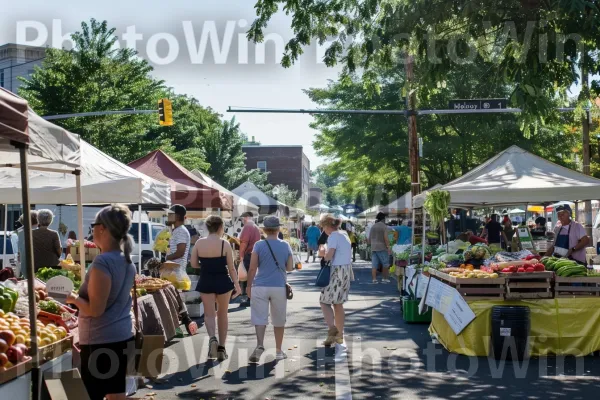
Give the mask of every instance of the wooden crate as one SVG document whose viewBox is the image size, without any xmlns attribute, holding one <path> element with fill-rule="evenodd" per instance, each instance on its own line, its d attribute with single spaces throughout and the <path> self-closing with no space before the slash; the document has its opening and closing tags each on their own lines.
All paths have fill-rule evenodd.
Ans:
<svg viewBox="0 0 600 400">
<path fill-rule="evenodd" d="M 72 349 L 73 343 L 73 335 L 68 335 L 67 337 L 51 344 L 39 348 L 40 360 L 40 364 L 50 360 L 57 358 L 66 352 Z"/>
<path fill-rule="evenodd" d="M 506 299 L 530 299 L 553 298 L 553 283 L 554 273 L 549 271 L 547 272 L 523 273 L 503 274 L 506 278 Z"/>
<path fill-rule="evenodd" d="M 562 298 L 585 297 L 600 297 L 600 277 L 557 277 L 555 279 L 554 289 L 556 297 Z"/>
<path fill-rule="evenodd" d="M 471 278 L 467 279 L 463 278 L 457 278 L 445 273 L 433 269 L 429 269 L 430 275 L 453 287 L 467 300 L 496 300 L 503 299 L 505 294 L 506 281 L 505 277 L 482 279 L 484 278 Z"/>
</svg>

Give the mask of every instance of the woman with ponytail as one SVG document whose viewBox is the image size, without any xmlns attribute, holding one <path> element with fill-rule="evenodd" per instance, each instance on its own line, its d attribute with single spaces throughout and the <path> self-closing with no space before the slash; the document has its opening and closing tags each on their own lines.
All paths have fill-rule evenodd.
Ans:
<svg viewBox="0 0 600 400">
<path fill-rule="evenodd" d="M 134 282 L 136 270 L 131 260 L 132 240 L 128 233 L 131 226 L 131 212 L 126 205 L 110 205 L 99 211 L 92 226 L 94 242 L 101 252 L 93 261 L 77 295 L 70 294 L 66 303 L 74 304 L 79 310 L 79 333 L 81 349 L 81 375 L 91 400 L 107 398 L 109 400 L 125 399 L 128 356 L 128 347 L 132 347 L 134 335 L 131 314 L 132 302 L 131 291 Z"/>
</svg>

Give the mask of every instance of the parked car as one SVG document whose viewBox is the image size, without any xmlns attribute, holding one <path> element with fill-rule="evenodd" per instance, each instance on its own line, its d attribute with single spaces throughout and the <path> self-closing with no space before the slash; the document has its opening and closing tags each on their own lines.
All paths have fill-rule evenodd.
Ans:
<svg viewBox="0 0 600 400">
<path fill-rule="evenodd" d="M 15 269 L 17 264 L 17 259 L 18 249 L 13 249 L 11 238 L 11 232 L 0 231 L 0 267 L 3 268 L 6 266 L 9 266 Z M 4 248 L 3 240 L 6 241 L 6 254 L 3 254 Z"/>
<path fill-rule="evenodd" d="M 142 254 L 142 261 L 141 266 L 143 267 L 148 260 L 154 257 L 158 257 L 159 255 L 153 251 L 156 236 L 167 227 L 163 224 L 151 222 L 142 222 L 141 246 Z M 139 259 L 139 255 L 138 250 L 139 246 L 138 229 L 138 223 L 133 221 L 129 234 L 133 237 L 134 243 L 132 258 L 133 263 L 137 266 Z"/>
</svg>

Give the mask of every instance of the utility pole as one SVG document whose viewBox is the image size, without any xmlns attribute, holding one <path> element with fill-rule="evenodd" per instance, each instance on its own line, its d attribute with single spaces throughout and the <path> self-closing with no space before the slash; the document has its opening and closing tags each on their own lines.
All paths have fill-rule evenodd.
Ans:
<svg viewBox="0 0 600 400">
<path fill-rule="evenodd" d="M 416 94 L 415 90 L 412 89 L 411 84 L 414 80 L 414 58 L 408 54 L 405 62 L 406 80 L 406 86 L 408 91 L 406 95 L 406 114 L 408 121 L 408 134 L 409 156 L 409 166 L 411 178 L 411 192 L 413 197 L 421 193 L 420 176 L 419 144 L 417 130 Z"/>
<path fill-rule="evenodd" d="M 583 172 L 586 176 L 591 174 L 590 165 L 590 135 L 591 115 L 589 107 L 586 107 L 585 114 L 582 118 L 583 165 Z M 593 237 L 592 226 L 592 208 L 591 201 L 589 200 L 585 202 L 584 216 L 585 214 L 585 226 L 587 235 L 591 238 Z M 587 69 L 585 66 L 585 58 L 581 64 L 582 86 L 582 91 L 587 100 L 589 98 L 589 78 Z M 582 55 L 585 57 L 586 53 Z"/>
</svg>

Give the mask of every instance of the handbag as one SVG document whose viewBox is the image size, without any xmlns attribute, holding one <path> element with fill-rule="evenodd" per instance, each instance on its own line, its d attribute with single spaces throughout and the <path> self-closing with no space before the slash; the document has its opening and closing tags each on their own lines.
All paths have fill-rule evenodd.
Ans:
<svg viewBox="0 0 600 400">
<path fill-rule="evenodd" d="M 322 259 L 321 268 L 317 277 L 315 285 L 319 287 L 323 288 L 328 286 L 330 282 L 331 266 L 330 262 L 327 262 L 323 260 Z"/>
<path fill-rule="evenodd" d="M 241 281 L 247 281 L 248 277 L 247 270 L 243 261 L 239 263 L 237 274 L 238 274 L 238 280 Z"/>
<path fill-rule="evenodd" d="M 273 258 L 278 269 L 284 273 L 284 276 L 286 280 L 286 297 L 288 300 L 292 300 L 294 295 L 293 293 L 293 289 L 291 285 L 287 283 L 287 276 L 280 266 L 270 245 L 266 239 L 265 242 L 267 245 Z"/>
</svg>

